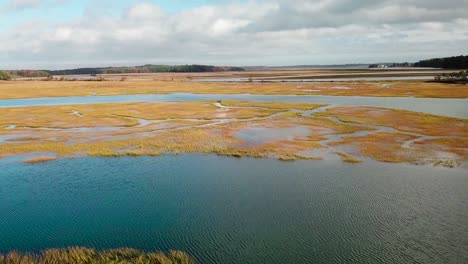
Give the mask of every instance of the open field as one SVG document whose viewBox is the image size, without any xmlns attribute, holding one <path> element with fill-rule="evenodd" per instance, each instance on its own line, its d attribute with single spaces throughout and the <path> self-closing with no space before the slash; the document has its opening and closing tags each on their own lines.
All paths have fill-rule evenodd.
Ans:
<svg viewBox="0 0 468 264">
<path fill-rule="evenodd" d="M 205 101 L 201 102 L 101 104 L 7 108 L 1 110 L 0 125 L 0 157 L 29 154 L 39 155 L 36 159 L 77 156 L 129 156 L 192 153 L 201 153 L 240 157 L 273 157 L 282 160 L 305 159 L 326 159 L 333 156 L 347 162 L 360 162 L 362 157 L 387 162 L 408 162 L 418 164 L 431 164 L 451 167 L 460 165 L 468 159 L 468 150 L 466 146 L 468 120 L 393 109 L 370 107 L 328 107 L 319 104 L 291 103 L 265 103 L 230 101 Z"/>
<path fill-rule="evenodd" d="M 237 79 L 241 78 L 245 79 L 250 78 L 256 79 L 271 78 L 278 78 L 282 79 L 291 78 L 302 78 L 299 76 L 308 76 L 335 75 L 342 78 L 352 77 L 358 74 L 378 74 L 383 75 L 387 74 L 401 76 L 406 76 L 411 75 L 415 76 L 419 74 L 426 76 L 451 71 L 449 70 L 426 68 L 409 68 L 375 68 L 371 69 L 367 68 L 328 68 L 267 68 L 249 69 L 245 71 L 200 72 L 179 72 L 139 73 L 100 74 L 96 76 L 86 75 L 55 75 L 51 78 L 58 80 L 62 79 L 69 80 L 88 80 L 102 78 L 106 80 L 115 81 L 125 80 L 132 81 L 188 81 L 204 79 L 218 78 Z M 46 79 L 43 77 L 19 77 L 14 80 L 41 80 Z"/>
<path fill-rule="evenodd" d="M 466 85 L 458 84 L 448 84 L 419 81 L 357 81 L 306 83 L 217 83 L 186 81 L 161 81 L 147 80 L 143 81 L 131 80 L 124 81 L 0 81 L 0 99 L 10 99 L 44 97 L 50 97 L 104 95 L 145 94 L 187 93 L 210 94 L 270 94 L 282 95 L 286 94 L 297 95 L 339 95 L 343 96 L 414 97 L 449 98 L 468 98 L 468 89 Z"/>
</svg>

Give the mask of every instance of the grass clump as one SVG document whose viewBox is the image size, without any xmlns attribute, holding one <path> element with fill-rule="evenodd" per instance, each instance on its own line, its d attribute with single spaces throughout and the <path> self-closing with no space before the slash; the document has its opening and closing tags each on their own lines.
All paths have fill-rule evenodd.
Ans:
<svg viewBox="0 0 468 264">
<path fill-rule="evenodd" d="M 52 161 L 57 159 L 56 157 L 48 156 L 45 156 L 41 157 L 36 157 L 27 159 L 22 162 L 32 164 L 37 163 L 42 163 Z"/>
<path fill-rule="evenodd" d="M 461 162 L 457 160 L 438 160 L 433 163 L 434 168 L 435 167 L 440 166 L 444 167 L 451 168 L 459 167 L 461 164 Z"/>
<path fill-rule="evenodd" d="M 168 253 L 156 252 L 145 252 L 130 248 L 123 248 L 100 251 L 90 248 L 74 247 L 62 249 L 48 249 L 38 253 L 26 253 L 12 252 L 5 254 L 0 254 L 0 264 L 112 264 L 116 263 L 123 264 L 190 264 L 197 263 L 187 253 L 180 251 L 169 251 Z"/>
<path fill-rule="evenodd" d="M 336 152 L 336 154 L 340 156 L 343 162 L 352 163 L 359 163 L 363 162 L 361 160 L 351 156 L 351 155 L 348 154 L 344 152 Z"/>
<path fill-rule="evenodd" d="M 8 73 L 4 71 L 0 71 L 0 80 L 9 80 L 11 79 L 11 75 Z"/>
</svg>

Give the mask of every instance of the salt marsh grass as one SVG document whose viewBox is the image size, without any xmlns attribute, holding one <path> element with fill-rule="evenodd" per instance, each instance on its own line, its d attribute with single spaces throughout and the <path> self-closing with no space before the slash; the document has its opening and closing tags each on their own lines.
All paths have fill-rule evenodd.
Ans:
<svg viewBox="0 0 468 264">
<path fill-rule="evenodd" d="M 128 248 L 113 249 L 100 251 L 90 248 L 74 247 L 62 249 L 48 249 L 38 253 L 26 253 L 12 252 L 4 254 L 0 254 L 0 264 L 113 264 L 117 263 L 122 264 L 194 264 L 196 261 L 187 254 L 180 251 L 169 251 L 168 253 L 156 252 L 144 252 L 139 250 Z"/>
</svg>

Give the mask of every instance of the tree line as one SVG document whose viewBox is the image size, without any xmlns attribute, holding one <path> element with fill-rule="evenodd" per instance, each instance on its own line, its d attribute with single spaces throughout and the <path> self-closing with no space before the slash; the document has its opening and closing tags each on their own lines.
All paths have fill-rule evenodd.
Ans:
<svg viewBox="0 0 468 264">
<path fill-rule="evenodd" d="M 383 68 L 381 67 L 388 68 L 405 67 L 412 67 L 413 65 L 414 64 L 407 62 L 403 62 L 405 63 L 391 63 L 375 64 L 371 64 L 367 67 L 370 68 Z"/>
<path fill-rule="evenodd" d="M 163 73 L 167 72 L 182 73 L 209 72 L 239 71 L 245 71 L 245 69 L 241 67 L 223 66 L 199 65 L 154 65 L 148 64 L 148 65 L 128 67 L 107 67 L 87 68 L 83 68 L 60 70 L 10 70 L 0 71 L 0 80 L 9 80 L 13 78 L 51 78 L 52 75 L 82 75 L 117 74 L 142 73 Z"/>
<path fill-rule="evenodd" d="M 436 68 L 457 69 L 467 69 L 468 67 L 468 56 L 466 56 L 460 55 L 462 56 L 457 56 L 441 58 L 435 58 L 426 60 L 422 60 L 414 64 L 415 67 L 429 67 Z"/>
<path fill-rule="evenodd" d="M 0 71 L 0 80 L 10 80 L 11 78 L 11 76 L 8 72 L 4 71 Z"/>
<path fill-rule="evenodd" d="M 212 72 L 235 71 L 244 71 L 244 68 L 239 67 L 223 66 L 197 65 L 152 65 L 148 65 L 128 67 L 112 67 L 90 68 L 82 68 L 62 70 L 46 71 L 48 73 L 52 75 L 70 75 L 87 74 L 91 75 L 106 74 L 114 74 L 137 73 L 150 73 L 179 72 L 183 72 L 187 73 L 194 72 Z"/>
<path fill-rule="evenodd" d="M 434 79 L 436 82 L 455 83 L 468 83 L 468 71 L 459 71 L 461 72 L 445 73 L 444 73 L 435 77 Z"/>
<path fill-rule="evenodd" d="M 49 73 L 45 71 L 35 70 L 3 70 L 5 71 L 0 71 L 0 80 L 9 80 L 13 78 L 47 78 L 51 77 Z"/>
</svg>

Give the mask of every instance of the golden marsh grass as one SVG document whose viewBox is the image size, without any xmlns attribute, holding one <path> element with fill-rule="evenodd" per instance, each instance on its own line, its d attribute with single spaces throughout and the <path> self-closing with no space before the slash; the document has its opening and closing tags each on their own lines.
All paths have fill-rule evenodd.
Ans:
<svg viewBox="0 0 468 264">
<path fill-rule="evenodd" d="M 49 249 L 36 253 L 29 253 L 11 252 L 4 254 L 0 254 L 0 264 L 109 264 L 113 263 L 126 264 L 196 264 L 195 260 L 185 252 L 172 250 L 167 253 L 159 252 L 144 252 L 136 249 L 128 248 L 124 248 L 105 250 L 100 251 L 91 248 L 77 247 L 70 247 L 62 249 Z"/>
<path fill-rule="evenodd" d="M 57 159 L 56 157 L 46 156 L 42 156 L 40 157 L 36 157 L 27 159 L 22 162 L 27 163 L 31 163 L 29 164 L 38 163 L 42 163 L 52 161 Z"/>
<path fill-rule="evenodd" d="M 265 103 L 226 101 L 217 106 L 215 101 L 198 102 L 102 104 L 10 108 L 1 109 L 3 114 L 0 118 L 0 136 L 18 136 L 0 144 L 0 157 L 33 153 L 55 153 L 58 157 L 81 156 L 133 156 L 190 153 L 213 154 L 236 157 L 277 158 L 281 160 L 308 159 L 320 159 L 321 157 L 309 157 L 300 154 L 315 149 L 327 150 L 327 146 L 324 142 L 330 137 L 342 135 L 327 145 L 334 147 L 333 152 L 341 157 L 344 162 L 358 163 L 360 156 L 386 162 L 436 163 L 438 158 L 450 157 L 454 160 L 463 160 L 467 158 L 466 144 L 466 128 L 467 120 L 392 109 L 371 107 L 337 107 L 319 112 L 311 116 L 303 116 L 301 112 L 323 106 L 319 104 Z M 310 134 L 305 137 L 273 138 L 259 144 L 251 144 L 240 139 L 235 135 L 244 129 L 259 128 L 263 131 L 297 127 L 306 128 Z M 392 133 L 384 133 L 371 126 L 385 126 L 397 131 Z M 362 137 L 354 133 L 366 131 Z M 8 128 L 11 124 L 16 125 L 14 129 Z M 94 130 L 97 128 L 111 128 L 113 129 Z M 345 150 L 355 149 L 351 154 Z"/>
<path fill-rule="evenodd" d="M 0 82 L 0 99 L 9 99 L 43 97 L 83 96 L 96 95 L 152 94 L 181 93 L 220 94 L 265 94 L 320 95 L 363 96 L 391 97 L 389 96 L 406 97 L 459 98 L 468 98 L 468 90 L 465 85 L 457 84 L 430 83 L 421 81 L 394 81 L 372 82 L 343 82 L 335 83 L 331 82 L 317 83 L 215 83 L 172 81 L 153 81 L 148 81 L 63 81 L 59 82 L 53 81 L 10 81 Z"/>
</svg>

